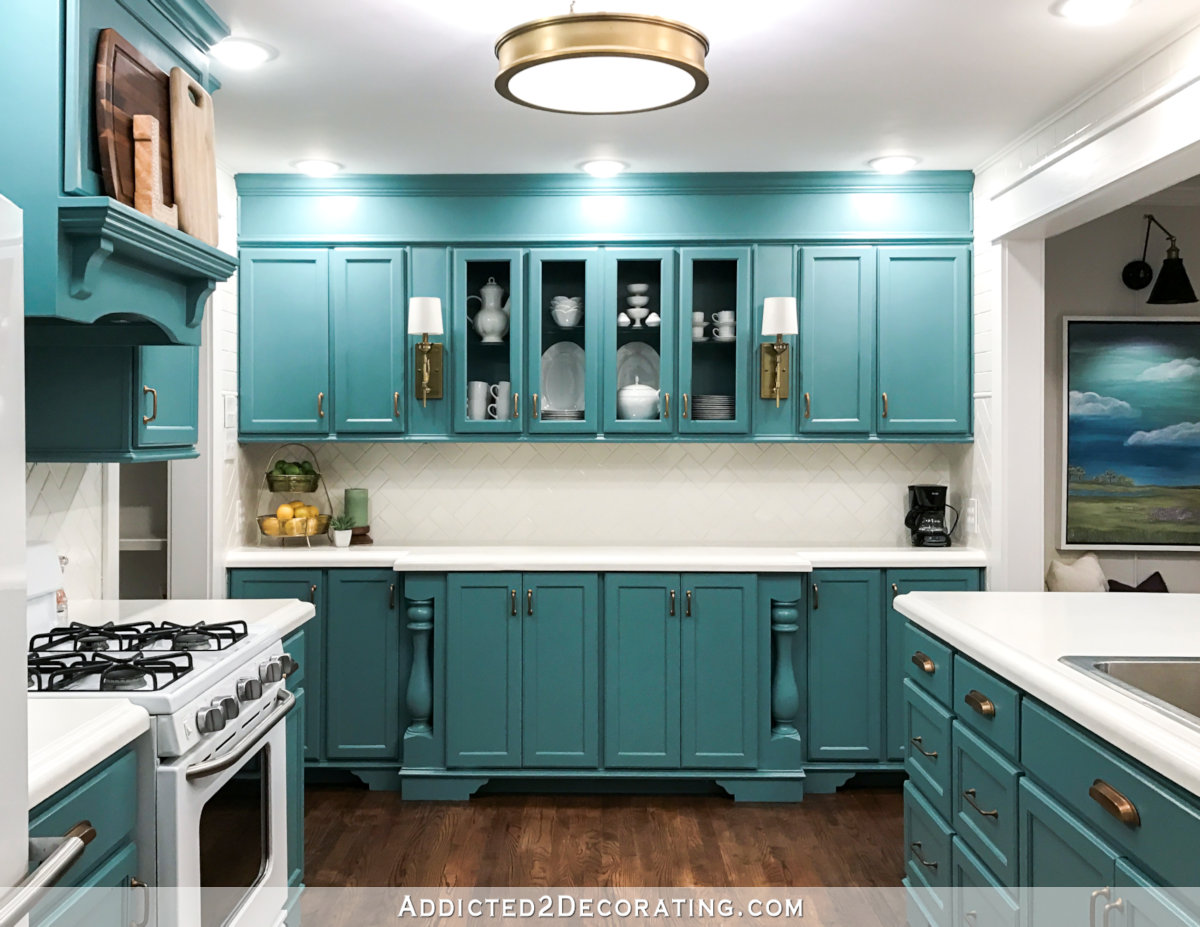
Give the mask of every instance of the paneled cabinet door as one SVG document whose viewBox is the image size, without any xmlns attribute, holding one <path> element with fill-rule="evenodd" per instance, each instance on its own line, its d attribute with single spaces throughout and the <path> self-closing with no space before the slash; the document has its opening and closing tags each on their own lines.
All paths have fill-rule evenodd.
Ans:
<svg viewBox="0 0 1200 927">
<path fill-rule="evenodd" d="M 801 248 L 799 262 L 800 298 L 799 403 L 799 432 L 810 434 L 868 434 L 873 430 L 875 398 L 874 379 L 876 290 L 875 247 L 834 246 Z"/>
<path fill-rule="evenodd" d="M 878 249 L 878 387 L 876 429 L 879 434 L 968 434 L 971 429 L 971 315 L 969 249 L 965 246 L 897 246 Z"/>
<path fill-rule="evenodd" d="M 758 651 L 756 591 L 755 577 L 732 574 L 684 574 L 681 578 L 683 615 L 680 620 L 682 707 L 682 767 L 719 768 L 753 768 L 757 762 Z"/>
<path fill-rule="evenodd" d="M 1195 911 L 1187 910 L 1181 906 L 1180 901 L 1131 864 L 1127 859 L 1117 859 L 1113 902 L 1120 901 L 1120 907 L 1112 910 L 1110 920 L 1111 927 L 1200 927 L 1200 917 Z M 1194 904 L 1196 897 L 1196 888 L 1185 889 L 1188 904 Z"/>
<path fill-rule="evenodd" d="M 678 575 L 637 573 L 633 574 L 608 574 L 605 578 L 605 655 L 605 766 L 610 767 L 645 768 L 679 768 L 680 760 L 680 625 L 682 609 Z"/>
<path fill-rule="evenodd" d="M 334 249 L 330 256 L 330 291 L 334 338 L 334 408 L 337 431 L 352 433 L 403 433 L 407 398 L 413 393 L 406 380 L 406 355 L 405 252 L 400 249 Z"/>
<path fill-rule="evenodd" d="M 522 613 L 522 721 L 523 767 L 597 767 L 599 763 L 599 577 L 595 574 L 549 573 L 525 575 L 518 606 Z"/>
<path fill-rule="evenodd" d="M 329 371 L 329 318 L 328 251 L 324 249 L 243 249 L 239 271 L 239 335 L 240 431 L 249 433 L 328 434 L 333 417 Z"/>
<path fill-rule="evenodd" d="M 808 605 L 807 674 L 808 678 L 807 751 L 810 760 L 876 761 L 880 759 L 882 731 L 881 702 L 882 656 L 881 573 L 876 570 L 837 570 L 813 570 Z"/>
<path fill-rule="evenodd" d="M 911 654 L 904 651 L 903 630 L 907 619 L 891 605 L 897 596 L 914 591 L 978 591 L 980 587 L 980 575 L 977 569 L 920 569 L 889 569 L 884 578 L 887 605 L 884 630 L 885 640 L 885 741 L 884 759 L 891 761 L 902 761 L 906 755 L 908 743 L 905 733 L 905 704 L 903 682 Z"/>
<path fill-rule="evenodd" d="M 475 433 L 521 433 L 529 405 L 523 382 L 525 347 L 524 251 L 520 249 L 455 249 L 453 259 L 454 271 L 451 312 L 454 361 L 454 381 L 448 397 L 454 406 L 454 424 L 456 432 Z M 480 402 L 471 402 L 470 383 L 484 384 L 483 390 L 508 384 L 509 401 L 488 395 Z"/>
<path fill-rule="evenodd" d="M 753 309 L 751 303 L 751 250 L 744 247 L 686 248 L 680 250 L 679 346 L 680 433 L 745 433 L 749 431 L 751 382 L 749 367 L 755 348 Z M 727 399 L 732 400 L 732 418 L 718 418 L 725 410 L 715 406 Z M 696 326 L 694 315 L 699 311 L 704 321 Z M 718 313 L 733 313 L 733 321 L 729 322 Z"/>
<path fill-rule="evenodd" d="M 198 440 L 199 348 L 193 346 L 157 345 L 137 347 L 137 373 L 134 385 L 135 393 L 139 398 L 135 406 L 137 442 L 139 447 L 164 446 L 194 446 Z"/>
<path fill-rule="evenodd" d="M 453 574 L 449 577 L 446 638 L 446 765 L 459 768 L 514 767 L 521 766 L 521 645 L 522 623 L 520 603 L 521 574 L 512 573 Z"/>
<path fill-rule="evenodd" d="M 529 256 L 527 384 L 531 395 L 529 429 L 532 433 L 555 434 L 596 433 L 601 423 L 602 317 L 603 268 L 599 249 L 593 248 L 534 249 Z M 568 305 L 555 311 L 554 297 L 580 298 L 580 307 L 577 311 Z M 583 418 L 578 420 L 543 414 L 576 410 L 583 411 Z"/>
<path fill-rule="evenodd" d="M 325 698 L 326 704 L 326 755 L 327 759 L 398 760 L 401 720 L 399 603 L 402 598 L 398 586 L 399 574 L 387 569 L 337 569 L 328 571 Z"/>
<path fill-rule="evenodd" d="M 598 308 L 604 328 L 604 431 L 616 433 L 669 433 L 673 431 L 680 399 L 675 391 L 676 338 L 678 329 L 675 275 L 676 254 L 672 249 L 606 249 L 604 253 L 604 296 Z M 617 408 L 618 388 L 636 382 L 659 390 L 657 409 L 650 407 L 647 416 L 636 410 Z M 660 325 L 648 327 L 641 318 L 623 327 L 618 324 L 618 316 L 630 309 L 630 300 L 640 303 L 644 297 L 646 304 L 640 308 L 660 315 Z"/>
</svg>

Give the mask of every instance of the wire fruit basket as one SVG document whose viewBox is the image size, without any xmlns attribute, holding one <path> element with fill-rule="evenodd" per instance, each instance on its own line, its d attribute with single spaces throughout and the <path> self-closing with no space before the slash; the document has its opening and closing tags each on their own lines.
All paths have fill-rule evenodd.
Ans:
<svg viewBox="0 0 1200 927">
<path fill-rule="evenodd" d="M 279 447 L 272 456 L 264 476 L 264 489 L 267 494 L 278 493 L 305 495 L 323 491 L 326 501 L 326 513 L 322 514 L 316 505 L 309 505 L 301 500 L 294 500 L 277 505 L 275 511 L 256 516 L 260 545 L 265 539 L 278 539 L 284 547 L 288 540 L 303 539 L 306 546 L 311 546 L 311 537 L 327 534 L 333 508 L 327 485 L 318 469 L 315 455 L 310 447 L 300 444 L 286 444 Z M 275 464 L 288 449 L 297 449 L 307 455 L 312 469 L 298 474 L 279 473 L 275 469 Z M 259 507 L 263 507 L 263 496 L 260 490 Z"/>
</svg>

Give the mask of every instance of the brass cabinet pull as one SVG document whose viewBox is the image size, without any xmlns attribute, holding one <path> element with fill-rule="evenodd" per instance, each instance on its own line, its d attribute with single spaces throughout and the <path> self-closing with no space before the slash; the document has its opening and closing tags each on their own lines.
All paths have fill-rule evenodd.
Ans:
<svg viewBox="0 0 1200 927">
<path fill-rule="evenodd" d="M 892 598 L 895 599 L 900 593 L 900 591 L 897 583 L 892 583 L 891 586 Z"/>
<path fill-rule="evenodd" d="M 924 740 L 919 736 L 915 736 L 910 739 L 910 743 L 924 756 L 928 758 L 938 758 L 938 751 L 925 751 L 922 745 Z"/>
<path fill-rule="evenodd" d="M 665 398 L 665 408 L 663 417 L 669 419 L 670 417 L 670 392 L 664 394 Z"/>
<path fill-rule="evenodd" d="M 889 406 L 888 395 L 885 391 L 882 394 L 882 417 L 887 419 L 888 415 L 888 410 Z"/>
<path fill-rule="evenodd" d="M 323 409 L 323 405 L 324 393 L 319 391 L 318 396 L 318 414 L 319 418 L 323 418 L 325 414 Z"/>
<path fill-rule="evenodd" d="M 511 615 L 515 617 L 518 613 L 517 608 L 517 592 L 514 588 L 511 592 Z"/>
<path fill-rule="evenodd" d="M 1101 923 L 1101 927 L 1108 927 L 1110 912 L 1114 910 L 1123 910 L 1124 904 L 1123 899 L 1118 897 L 1114 902 L 1106 903 L 1102 911 Z"/>
<path fill-rule="evenodd" d="M 984 810 L 976 802 L 976 789 L 967 789 L 962 794 L 967 803 L 982 816 L 996 818 L 997 820 L 999 815 L 998 810 Z"/>
<path fill-rule="evenodd" d="M 807 392 L 804 395 L 804 417 L 807 419 L 811 418 L 811 394 Z"/>
<path fill-rule="evenodd" d="M 535 419 L 539 418 L 538 407 L 538 393 L 532 393 L 532 417 Z"/>
<path fill-rule="evenodd" d="M 514 393 L 513 396 L 514 407 L 513 410 L 513 419 L 520 419 L 519 393 Z"/>
<path fill-rule="evenodd" d="M 399 398 L 400 394 L 398 391 L 393 393 L 393 405 L 394 417 L 398 418 L 400 416 L 399 405 Z"/>
<path fill-rule="evenodd" d="M 935 870 L 939 869 L 937 861 L 929 861 L 924 858 L 921 851 L 922 847 L 921 842 L 914 842 L 910 844 L 910 850 L 917 861 L 923 866 Z"/>
<path fill-rule="evenodd" d="M 672 589 L 670 592 L 670 603 L 669 616 L 675 616 L 676 612 L 676 590 Z"/>
<path fill-rule="evenodd" d="M 148 424 L 157 418 L 158 408 L 158 404 L 157 389 L 143 385 L 143 398 L 146 393 L 150 393 L 152 397 L 152 411 L 150 416 L 143 415 L 143 424 Z"/>
<path fill-rule="evenodd" d="M 393 582 L 389 587 L 388 608 L 390 610 L 395 608 L 395 585 Z"/>
<path fill-rule="evenodd" d="M 978 690 L 972 689 L 964 697 L 964 702 L 980 715 L 987 718 L 993 718 L 996 714 L 995 704 Z"/>
<path fill-rule="evenodd" d="M 310 587 L 310 603 L 315 604 L 315 598 L 317 590 L 317 585 L 313 583 Z"/>
<path fill-rule="evenodd" d="M 814 611 L 819 609 L 819 583 L 812 583 L 813 601 L 813 609 Z"/>
<path fill-rule="evenodd" d="M 683 418 L 688 418 L 688 408 L 689 398 L 687 393 L 683 393 L 682 398 L 683 404 L 681 416 Z"/>
<path fill-rule="evenodd" d="M 527 590 L 527 614 L 530 616 L 534 615 L 533 595 L 533 591 L 531 588 Z"/>
<path fill-rule="evenodd" d="M 1141 824 L 1140 815 L 1135 805 L 1119 791 L 1106 782 L 1100 779 L 1095 779 L 1088 792 L 1089 796 L 1095 801 L 1109 814 L 1122 823 L 1132 827 L 1137 827 Z"/>
<path fill-rule="evenodd" d="M 1111 897 L 1111 889 L 1108 887 L 1093 891 L 1090 896 L 1089 907 L 1089 927 L 1096 927 L 1095 914 L 1096 916 L 1096 903 L 1101 898 L 1107 899 Z"/>
<path fill-rule="evenodd" d="M 688 590 L 686 594 L 685 617 L 692 617 L 692 591 Z"/>
<path fill-rule="evenodd" d="M 911 662 L 928 675 L 933 675 L 936 671 L 936 666 L 933 660 L 922 651 L 915 651 L 911 658 Z"/>
</svg>

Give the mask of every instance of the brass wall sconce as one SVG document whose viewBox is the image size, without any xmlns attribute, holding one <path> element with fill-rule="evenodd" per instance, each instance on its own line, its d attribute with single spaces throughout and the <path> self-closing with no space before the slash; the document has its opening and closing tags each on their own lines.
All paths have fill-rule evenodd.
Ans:
<svg viewBox="0 0 1200 927">
<path fill-rule="evenodd" d="M 766 336 L 774 335 L 776 339 L 773 343 L 760 344 L 760 399 L 774 399 L 778 408 L 781 400 L 789 397 L 789 345 L 782 339 L 786 335 L 798 335 L 797 301 L 795 297 L 766 297 L 764 303 L 762 334 Z"/>
<path fill-rule="evenodd" d="M 1175 238 L 1153 215 L 1146 214 L 1147 226 L 1142 259 L 1128 263 L 1122 271 L 1122 279 L 1126 286 L 1134 291 L 1147 287 L 1153 278 L 1153 271 L 1146 258 L 1151 227 L 1156 225 L 1168 239 L 1167 255 L 1147 302 L 1148 304 L 1161 305 L 1194 303 L 1198 301 L 1180 257 Z"/>
<path fill-rule="evenodd" d="M 430 342 L 429 335 L 443 335 L 441 300 L 437 297 L 413 297 L 409 299 L 408 330 L 409 335 L 422 335 L 422 341 L 415 346 L 416 373 L 415 394 L 425 408 L 428 399 L 442 399 L 444 395 L 444 344 Z"/>
</svg>

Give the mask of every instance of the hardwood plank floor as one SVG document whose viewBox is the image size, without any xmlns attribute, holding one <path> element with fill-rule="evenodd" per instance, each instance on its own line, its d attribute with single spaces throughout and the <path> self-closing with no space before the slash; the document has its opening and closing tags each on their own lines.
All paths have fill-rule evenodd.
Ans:
<svg viewBox="0 0 1200 927">
<path fill-rule="evenodd" d="M 306 883 L 311 886 L 388 887 L 414 886 L 743 887 L 898 887 L 903 874 L 902 797 L 898 789 L 864 788 L 808 797 L 798 804 L 737 804 L 724 797 L 660 796 L 487 795 L 464 802 L 402 802 L 398 793 L 339 786 L 310 785 L 306 792 Z"/>
</svg>

